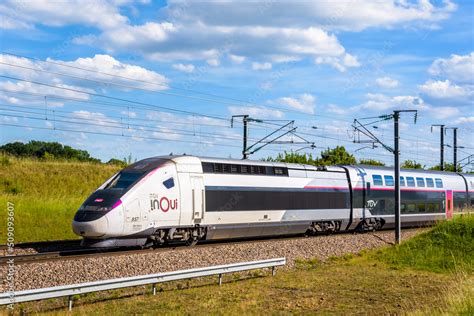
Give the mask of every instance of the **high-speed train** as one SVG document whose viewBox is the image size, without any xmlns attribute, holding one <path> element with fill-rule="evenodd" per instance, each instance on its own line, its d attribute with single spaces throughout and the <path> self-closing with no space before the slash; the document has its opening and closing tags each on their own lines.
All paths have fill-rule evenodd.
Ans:
<svg viewBox="0 0 474 316">
<path fill-rule="evenodd" d="M 129 246 L 151 246 L 177 241 L 193 244 L 200 240 L 222 239 L 355 230 L 360 231 L 394 227 L 394 177 L 392 168 L 365 166 L 336 166 L 320 167 L 298 164 L 196 157 L 192 156 L 161 156 L 142 160 L 127 167 L 111 177 L 88 198 L 77 211 L 72 224 L 74 232 L 84 238 L 83 244 L 92 247 Z M 403 227 L 424 225 L 451 217 L 453 212 L 474 206 L 474 175 L 432 171 L 402 169 L 400 178 L 401 188 L 401 223 Z"/>
</svg>

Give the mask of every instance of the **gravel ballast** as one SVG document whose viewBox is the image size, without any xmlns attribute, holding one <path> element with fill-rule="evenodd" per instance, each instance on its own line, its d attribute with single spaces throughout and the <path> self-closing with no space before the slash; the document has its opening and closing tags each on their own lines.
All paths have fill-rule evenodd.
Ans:
<svg viewBox="0 0 474 316">
<path fill-rule="evenodd" d="M 296 259 L 305 259 L 316 258 L 323 261 L 332 256 L 339 256 L 349 253 L 356 253 L 366 249 L 371 249 L 387 245 L 394 241 L 394 231 L 383 231 L 374 233 L 356 234 L 342 234 L 304 238 L 262 240 L 253 242 L 232 243 L 226 244 L 222 243 L 210 245 L 203 247 L 190 247 L 175 249 L 160 249 L 159 251 L 111 256 L 104 255 L 66 260 L 23 264 L 15 266 L 15 291 L 79 283 L 99 280 L 157 273 L 162 272 L 224 264 L 281 257 L 287 257 L 287 267 L 293 267 Z M 427 229 L 411 229 L 402 231 L 403 240 L 410 238 Z M 6 280 L 2 276 L 1 292 L 6 290 Z M 6 266 L 1 266 L 0 271 L 1 276 L 6 275 Z"/>
</svg>

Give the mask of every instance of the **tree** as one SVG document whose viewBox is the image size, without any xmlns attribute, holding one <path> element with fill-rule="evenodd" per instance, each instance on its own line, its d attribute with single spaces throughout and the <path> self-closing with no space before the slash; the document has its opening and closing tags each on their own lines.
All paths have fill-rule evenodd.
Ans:
<svg viewBox="0 0 474 316">
<path fill-rule="evenodd" d="M 401 165 L 400 167 L 402 168 L 409 169 L 424 169 L 427 167 L 424 165 L 422 165 L 414 160 L 405 160 Z"/>
<path fill-rule="evenodd" d="M 383 162 L 371 159 L 360 159 L 359 162 L 359 164 L 366 165 L 381 166 L 385 166 L 385 162 L 384 164 Z"/>
<path fill-rule="evenodd" d="M 354 156 L 346 151 L 346 149 L 342 146 L 337 146 L 336 148 L 332 149 L 329 148 L 321 152 L 321 156 L 319 158 L 315 158 L 310 154 L 304 154 L 289 152 L 280 153 L 276 158 L 270 157 L 263 160 L 269 161 L 282 162 L 295 163 L 315 165 L 323 166 L 328 165 L 336 165 L 343 164 L 345 165 L 356 164 L 356 160 Z"/>
<path fill-rule="evenodd" d="M 349 165 L 356 164 L 356 158 L 351 154 L 346 151 L 345 147 L 341 146 L 337 146 L 336 148 L 332 149 L 329 148 L 321 152 L 321 158 L 315 159 L 315 164 L 324 166 L 327 165 Z"/>
<path fill-rule="evenodd" d="M 307 164 L 314 165 L 314 160 L 311 154 L 303 154 L 291 152 L 286 152 L 285 150 L 284 154 L 279 153 L 277 157 L 276 158 L 270 157 L 263 159 L 267 161 L 278 162 L 283 162 L 294 163 Z"/>
<path fill-rule="evenodd" d="M 444 171 L 458 172 L 462 172 L 462 167 L 458 164 L 456 169 L 455 171 L 454 164 L 452 163 L 444 163 Z M 429 170 L 441 170 L 440 165 L 440 164 L 434 166 L 429 168 Z"/>
<path fill-rule="evenodd" d="M 117 159 L 114 158 L 110 159 L 107 163 L 107 164 L 112 165 L 121 166 L 119 167 L 125 168 L 128 164 L 124 161 Z"/>
<path fill-rule="evenodd" d="M 94 162 L 100 162 L 100 160 L 92 157 L 90 155 L 87 151 L 75 149 L 69 146 L 65 146 L 57 142 L 52 142 L 34 141 L 35 140 L 25 143 L 20 142 L 8 143 L 0 147 L 0 152 L 17 157 L 30 157 L 49 160 L 54 159 L 61 159 Z"/>
</svg>

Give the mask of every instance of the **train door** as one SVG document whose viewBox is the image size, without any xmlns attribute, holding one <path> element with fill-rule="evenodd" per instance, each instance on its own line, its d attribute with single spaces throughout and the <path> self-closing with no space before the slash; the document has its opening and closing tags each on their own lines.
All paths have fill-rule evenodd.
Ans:
<svg viewBox="0 0 474 316">
<path fill-rule="evenodd" d="M 131 203 L 127 203 L 127 205 L 125 208 L 125 223 L 124 227 L 125 231 L 129 232 L 132 231 L 137 231 L 141 230 L 142 226 L 141 223 L 141 219 L 140 204 L 139 199 L 134 199 Z"/>
<path fill-rule="evenodd" d="M 190 176 L 192 193 L 192 217 L 195 223 L 199 223 L 203 219 L 204 215 L 205 207 L 205 194 L 203 180 L 202 176 L 194 176 Z"/>
<path fill-rule="evenodd" d="M 447 190 L 446 193 L 446 218 L 451 219 L 453 216 L 453 191 L 451 190 Z"/>
</svg>

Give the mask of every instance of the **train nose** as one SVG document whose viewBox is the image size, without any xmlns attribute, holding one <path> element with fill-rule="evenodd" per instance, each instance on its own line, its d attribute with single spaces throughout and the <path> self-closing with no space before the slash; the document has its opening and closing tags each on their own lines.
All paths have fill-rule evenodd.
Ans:
<svg viewBox="0 0 474 316">
<path fill-rule="evenodd" d="M 101 237 L 107 234 L 108 230 L 108 221 L 107 216 L 103 216 L 95 220 L 87 221 L 79 221 L 73 220 L 72 227 L 75 234 L 85 237 Z"/>
</svg>

